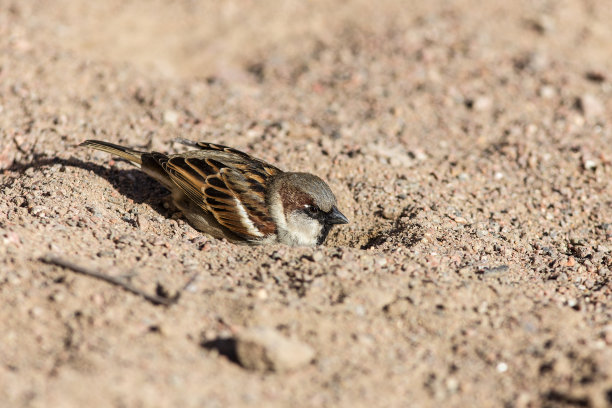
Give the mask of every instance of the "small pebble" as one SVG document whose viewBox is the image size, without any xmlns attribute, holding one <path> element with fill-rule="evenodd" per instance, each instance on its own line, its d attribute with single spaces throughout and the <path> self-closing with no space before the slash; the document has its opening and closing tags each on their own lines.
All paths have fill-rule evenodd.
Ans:
<svg viewBox="0 0 612 408">
<path fill-rule="evenodd" d="M 40 218 L 44 218 L 48 216 L 49 211 L 46 207 L 42 206 L 35 206 L 31 208 L 30 212 L 31 214 Z"/>
<path fill-rule="evenodd" d="M 384 257 L 380 257 L 376 259 L 376 262 L 377 266 L 381 267 L 385 267 L 383 266 L 387 265 L 387 259 Z"/>
<path fill-rule="evenodd" d="M 176 126 L 178 122 L 179 118 L 179 113 L 173 110 L 168 110 L 164 112 L 163 117 L 164 122 L 173 126 Z"/>
<path fill-rule="evenodd" d="M 598 98 L 591 94 L 586 93 L 580 96 L 577 101 L 577 106 L 587 120 L 599 119 L 604 115 L 605 111 L 604 105 Z"/>
<path fill-rule="evenodd" d="M 246 329 L 237 336 L 236 343 L 236 352 L 238 360 L 242 366 L 248 369 L 258 371 L 264 371 L 282 372 L 294 370 L 311 362 L 315 354 L 313 349 L 308 345 L 297 340 L 286 338 L 277 331 L 272 328 L 258 328 Z"/>
<path fill-rule="evenodd" d="M 485 111 L 490 109 L 492 105 L 492 99 L 489 97 L 485 96 L 481 96 L 477 98 L 476 98 L 473 103 L 473 109 L 476 111 Z"/>
<path fill-rule="evenodd" d="M 136 217 L 136 223 L 140 230 L 146 231 L 149 227 L 150 224 L 146 217 L 141 214 L 138 214 Z"/>
<path fill-rule="evenodd" d="M 451 377 L 447 379 L 446 384 L 447 390 L 452 393 L 454 393 L 458 391 L 459 387 L 459 382 L 456 378 L 452 377 Z"/>
<path fill-rule="evenodd" d="M 313 253 L 312 257 L 314 262 L 319 262 L 323 260 L 324 259 L 324 255 L 321 251 L 317 251 Z"/>
<path fill-rule="evenodd" d="M 583 165 L 584 169 L 587 170 L 592 170 L 596 168 L 598 164 L 599 163 L 595 160 L 591 159 L 586 159 L 588 160 L 584 160 Z"/>
<path fill-rule="evenodd" d="M 545 99 L 551 99 L 555 97 L 556 95 L 556 91 L 554 87 L 548 85 L 540 87 L 539 92 L 538 92 L 541 97 Z"/>
</svg>

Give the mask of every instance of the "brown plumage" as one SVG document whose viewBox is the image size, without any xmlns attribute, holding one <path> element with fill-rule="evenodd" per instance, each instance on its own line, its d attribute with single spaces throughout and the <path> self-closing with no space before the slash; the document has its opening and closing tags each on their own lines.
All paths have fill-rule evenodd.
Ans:
<svg viewBox="0 0 612 408">
<path fill-rule="evenodd" d="M 87 140 L 82 145 L 111 153 L 130 161 L 166 186 L 173 194 L 174 202 L 195 228 L 218 238 L 225 238 L 235 243 L 261 244 L 277 242 L 293 245 L 314 245 L 323 243 L 332 225 L 349 221 L 337 210 L 335 197 L 325 182 L 312 174 L 283 172 L 278 168 L 238 150 L 225 146 L 204 142 L 194 142 L 180 139 L 177 141 L 197 149 L 185 153 L 169 155 L 155 152 L 142 152 L 102 141 Z"/>
</svg>

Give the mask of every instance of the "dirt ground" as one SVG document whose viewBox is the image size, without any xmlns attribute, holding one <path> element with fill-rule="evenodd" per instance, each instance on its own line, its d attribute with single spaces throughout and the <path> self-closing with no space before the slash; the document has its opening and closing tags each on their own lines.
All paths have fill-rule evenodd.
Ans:
<svg viewBox="0 0 612 408">
<path fill-rule="evenodd" d="M 238 406 L 261 407 L 608 407 L 612 405 L 612 9 L 606 1 L 587 0 L 488 2 L 470 0 L 421 2 L 378 0 L 256 2 L 252 1 L 139 0 L 79 1 L 0 0 L 0 406 L 15 407 L 217 407 Z M 351 224 L 335 228 L 324 247 L 310 248 L 236 246 L 198 234 L 165 201 L 165 189 L 133 167 L 106 154 L 75 146 L 89 137 L 165 152 L 182 151 L 175 137 L 216 142 L 237 147 L 285 169 L 313 172 L 328 181 Z M 254 329 L 273 333 L 278 342 L 256 344 L 272 354 L 287 339 L 314 354 L 303 362 L 292 352 L 277 366 L 269 355 L 252 355 L 269 370 L 247 366 L 237 347 Z M 176 305 L 156 305 L 113 285 L 40 260 L 49 254 L 127 281 L 148 293 L 181 294 Z"/>
</svg>

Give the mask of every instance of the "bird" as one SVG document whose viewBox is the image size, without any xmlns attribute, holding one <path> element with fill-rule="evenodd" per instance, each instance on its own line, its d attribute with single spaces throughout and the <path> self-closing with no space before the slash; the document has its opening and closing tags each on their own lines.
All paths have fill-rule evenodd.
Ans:
<svg viewBox="0 0 612 408">
<path fill-rule="evenodd" d="M 183 153 L 171 154 L 141 151 L 100 140 L 86 140 L 81 145 L 109 153 L 127 160 L 158 181 L 170 191 L 173 202 L 195 229 L 216 238 L 239 244 L 255 245 L 280 244 L 291 246 L 318 246 L 324 243 L 332 227 L 338 224 L 346 224 L 350 221 L 337 209 L 337 200 L 327 183 L 315 175 L 303 172 L 286 172 L 264 161 L 239 150 L 219 144 L 181 139 L 175 141 L 195 149 Z"/>
</svg>

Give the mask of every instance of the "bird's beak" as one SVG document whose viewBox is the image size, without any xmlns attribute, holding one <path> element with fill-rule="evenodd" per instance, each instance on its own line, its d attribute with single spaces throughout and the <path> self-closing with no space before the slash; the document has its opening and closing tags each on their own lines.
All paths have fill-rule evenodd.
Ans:
<svg viewBox="0 0 612 408">
<path fill-rule="evenodd" d="M 330 224 L 345 224 L 349 223 L 349 220 L 334 206 L 333 206 L 331 211 L 327 214 L 326 219 L 327 223 Z"/>
</svg>

